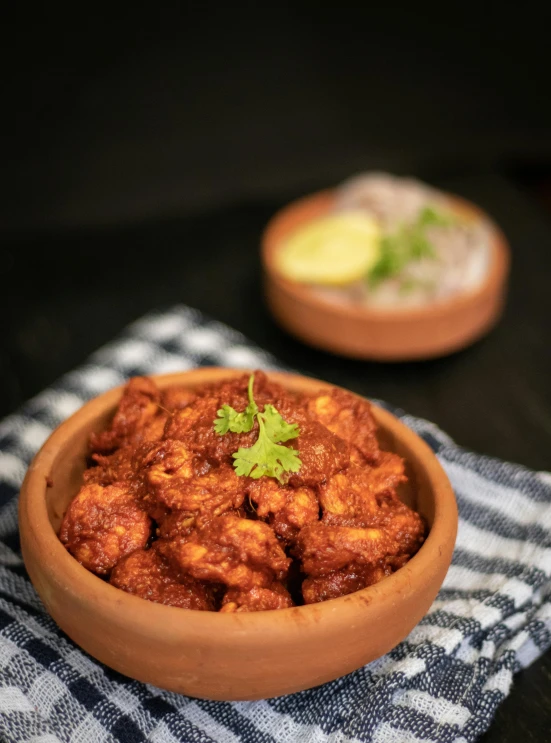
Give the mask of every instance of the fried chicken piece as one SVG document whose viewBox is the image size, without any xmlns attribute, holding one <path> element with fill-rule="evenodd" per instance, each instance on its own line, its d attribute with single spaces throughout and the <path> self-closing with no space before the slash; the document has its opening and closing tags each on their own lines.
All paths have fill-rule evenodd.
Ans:
<svg viewBox="0 0 551 743">
<path fill-rule="evenodd" d="M 338 436 L 356 447 L 370 464 L 376 464 L 379 459 L 379 448 L 376 436 L 376 426 L 371 411 L 370 402 L 344 390 L 334 389 L 329 392 L 316 396 L 309 401 L 309 410 L 313 417 Z"/>
<path fill-rule="evenodd" d="M 165 429 L 165 437 L 184 441 L 201 454 L 206 455 L 202 448 L 206 444 L 212 446 L 215 441 L 229 437 L 242 435 L 229 433 L 223 436 L 215 433 L 214 428 L 214 423 L 217 417 L 217 411 L 225 404 L 235 408 L 239 412 L 244 411 L 248 404 L 247 388 L 249 376 L 244 374 L 241 378 L 224 383 L 204 386 L 199 390 L 194 399 L 192 405 L 175 410 Z M 217 464 L 225 461 L 223 457 L 215 459 Z"/>
<path fill-rule="evenodd" d="M 178 482 L 184 478 L 190 478 L 194 476 L 193 458 L 191 454 L 181 442 L 169 440 L 140 446 L 137 450 L 132 463 L 133 468 L 139 481 L 139 496 L 144 508 L 153 519 L 159 521 L 165 518 L 170 511 L 169 505 L 158 495 L 164 491 L 168 492 L 172 489 L 176 491 L 175 497 L 177 497 Z"/>
<path fill-rule="evenodd" d="M 192 405 L 187 406 L 174 410 L 165 427 L 165 438 L 181 441 L 188 441 L 193 435 L 197 428 L 206 425 L 213 428 L 217 410 L 221 405 L 218 397 L 211 397 L 200 396 L 195 398 Z"/>
<path fill-rule="evenodd" d="M 261 587 L 255 586 L 250 591 L 243 592 L 235 588 L 230 588 L 226 593 L 223 599 L 220 613 L 250 612 L 259 611 L 272 610 L 290 607 L 294 605 L 292 598 L 281 582 L 275 582 L 267 587 Z"/>
<path fill-rule="evenodd" d="M 172 386 L 162 391 L 161 396 L 161 407 L 172 413 L 177 410 L 183 409 L 192 405 L 196 399 L 196 394 L 187 388 L 178 386 Z"/>
<path fill-rule="evenodd" d="M 72 555 L 87 569 L 101 575 L 106 574 L 125 556 L 137 549 L 144 548 L 151 534 L 151 520 L 138 503 L 134 495 L 123 485 L 111 485 L 106 487 L 94 483 L 83 486 L 71 503 L 61 525 L 60 539 Z"/>
<path fill-rule="evenodd" d="M 350 464 L 362 467 L 367 465 L 368 463 L 365 457 L 361 452 L 355 445 L 351 445 L 350 452 Z"/>
<path fill-rule="evenodd" d="M 159 552 L 157 542 L 148 550 L 137 550 L 121 560 L 112 571 L 110 578 L 110 583 L 118 588 L 147 600 L 154 602 L 182 608 L 204 611 L 213 610 L 213 602 L 210 593 L 201 583 L 173 568 Z"/>
<path fill-rule="evenodd" d="M 226 465 L 213 469 L 207 465 L 196 462 L 192 453 L 183 441 L 168 439 L 160 442 L 148 448 L 142 447 L 136 458 L 135 466 L 138 473 L 143 478 L 142 499 L 148 511 L 159 521 L 166 517 L 166 509 L 195 513 L 207 514 L 211 517 L 241 506 L 244 498 L 243 485 L 232 466 Z"/>
<path fill-rule="evenodd" d="M 162 435 L 166 418 L 164 413 L 156 420 L 159 410 L 160 392 L 152 380 L 145 377 L 134 377 L 127 383 L 110 428 L 106 431 L 99 433 L 93 433 L 90 438 L 91 449 L 95 452 L 107 453 L 131 441 L 139 441 L 151 440 L 151 436 L 148 432 L 149 426 L 154 426 L 153 436 Z"/>
<path fill-rule="evenodd" d="M 85 471 L 83 477 L 85 483 L 95 483 L 104 486 L 118 482 L 130 481 L 134 476 L 134 470 L 132 465 L 134 450 L 132 446 L 124 446 L 117 450 L 111 454 L 107 455 L 96 453 L 92 455 L 92 460 L 96 463 Z"/>
<path fill-rule="evenodd" d="M 347 470 L 334 476 L 326 485 L 321 487 L 319 498 L 323 513 L 322 522 L 328 525 L 382 529 L 398 547 L 398 553 L 412 555 L 418 550 L 424 539 L 425 525 L 420 515 L 400 501 L 393 489 L 400 483 L 406 481 L 403 460 L 397 455 L 387 452 L 381 452 L 381 461 L 378 467 L 351 467 Z"/>
<path fill-rule="evenodd" d="M 307 408 L 308 398 L 291 394 L 278 385 L 269 381 L 263 372 L 255 371 L 254 396 L 259 411 L 263 411 L 266 404 L 273 406 L 288 424 L 297 423 L 300 433 L 299 438 L 290 442 L 293 447 L 299 449 L 302 464 L 300 472 L 294 476 L 293 485 L 313 485 L 326 479 L 327 474 L 347 466 L 349 459 L 349 446 L 315 420 L 311 420 Z M 238 434 L 229 432 L 221 436 L 214 431 L 215 412 L 225 404 L 229 405 L 239 412 L 243 412 L 248 404 L 247 388 L 249 379 L 245 374 L 237 383 L 228 383 L 216 389 L 216 397 L 207 396 L 199 401 L 204 408 L 202 415 L 203 422 L 195 426 L 194 439 L 189 439 L 191 449 L 205 456 L 214 464 L 226 463 L 233 464 L 233 455 L 240 447 L 249 448 L 257 441 L 259 433 L 258 424 L 256 420 L 250 432 Z M 177 435 L 182 436 L 190 429 L 180 426 Z M 167 428 L 167 436 L 171 434 L 172 429 Z"/>
<path fill-rule="evenodd" d="M 218 410 L 227 404 L 238 412 L 243 412 L 249 404 L 248 393 L 249 374 L 245 374 L 238 379 L 221 384 L 211 385 L 201 390 L 191 409 L 176 410 L 165 430 L 165 437 L 183 441 L 197 457 L 204 459 L 214 466 L 222 464 L 233 464 L 232 454 L 241 447 L 250 448 L 258 438 L 258 424 L 256 420 L 251 431 L 239 434 L 230 431 L 222 435 L 215 432 L 214 425 Z M 259 411 L 263 411 L 266 404 L 273 405 L 288 423 L 305 423 L 307 419 L 306 402 L 300 398 L 292 395 L 276 384 L 269 381 L 263 372 L 255 371 L 254 395 Z"/>
<path fill-rule="evenodd" d="M 232 467 L 225 465 L 201 476 L 188 478 L 175 476 L 167 477 L 156 483 L 153 491 L 157 500 L 171 509 L 182 511 L 208 513 L 210 517 L 219 515 L 233 508 L 239 508 L 244 500 L 243 486 Z"/>
<path fill-rule="evenodd" d="M 160 409 L 143 427 L 141 431 L 137 432 L 133 435 L 132 440 L 135 446 L 141 443 L 151 443 L 159 441 L 163 438 L 165 428 L 170 415 L 167 411 Z"/>
<path fill-rule="evenodd" d="M 140 504 L 151 519 L 158 523 L 162 523 L 171 513 L 170 509 L 158 502 L 144 490 L 138 486 L 136 493 L 138 500 Z"/>
<path fill-rule="evenodd" d="M 165 431 L 165 437 L 184 442 L 194 456 L 214 466 L 225 464 L 231 465 L 233 461 L 232 454 L 238 450 L 240 446 L 248 447 L 252 445 L 258 436 L 258 426 L 256 422 L 254 427 L 250 432 L 238 434 L 231 432 L 222 435 L 217 433 L 214 428 L 217 412 L 224 404 L 229 404 L 221 397 L 199 397 L 191 408 L 186 408 L 176 411 L 168 422 Z M 245 408 L 248 401 L 242 401 L 236 409 L 241 413 Z"/>
<path fill-rule="evenodd" d="M 341 438 L 330 431 L 323 425 L 316 421 L 303 423 L 300 427 L 299 438 L 290 441 L 294 448 L 298 450 L 300 459 L 302 463 L 299 472 L 290 476 L 289 483 L 294 486 L 305 485 L 312 487 L 324 482 L 334 474 L 348 466 L 350 461 L 350 445 Z"/>
<path fill-rule="evenodd" d="M 157 534 L 159 538 L 169 540 L 179 536 L 184 537 L 189 536 L 194 530 L 204 528 L 209 521 L 217 516 L 207 511 L 200 512 L 180 511 L 170 511 L 156 519 L 158 524 Z M 223 513 L 231 513 L 240 518 L 247 518 L 245 508 L 232 508 Z"/>
<path fill-rule="evenodd" d="M 297 537 L 301 528 L 307 524 L 319 520 L 319 504 L 313 489 L 305 487 L 294 488 L 280 485 L 277 481 L 271 478 L 263 477 L 258 480 L 252 481 L 248 488 L 249 499 L 256 505 L 256 513 L 259 518 L 268 519 L 270 524 L 276 533 L 290 543 Z"/>
<path fill-rule="evenodd" d="M 353 562 L 363 565 L 375 563 L 389 555 L 396 555 L 399 551 L 397 545 L 392 538 L 381 529 L 369 528 L 357 528 L 326 525 L 320 522 L 314 524 L 310 524 L 303 528 L 299 535 L 295 552 L 302 561 L 303 571 L 309 576 L 320 576 L 342 568 Z"/>
<path fill-rule="evenodd" d="M 381 451 L 377 465 L 369 469 L 371 483 L 370 488 L 371 492 L 377 495 L 381 493 L 395 489 L 399 484 L 408 481 L 405 472 L 405 463 L 403 458 L 394 453 L 386 451 Z"/>
<path fill-rule="evenodd" d="M 263 372 L 255 371 L 255 379 L 254 392 L 256 401 L 260 411 L 263 411 L 265 405 L 269 404 L 274 406 L 286 422 L 291 424 L 296 423 L 300 428 L 305 424 L 312 420 L 308 410 L 309 397 L 288 391 L 280 385 L 268 379 Z"/>
<path fill-rule="evenodd" d="M 300 423 L 306 421 L 308 417 L 307 408 L 308 399 L 301 395 L 294 394 L 275 382 L 269 379 L 262 370 L 254 370 L 254 376 L 253 395 L 259 411 L 263 411 L 266 404 L 274 405 L 288 423 Z M 249 374 L 245 373 L 238 379 L 206 386 L 199 394 L 203 397 L 216 400 L 218 408 L 225 404 L 229 405 L 239 412 L 244 411 L 249 402 L 248 395 Z"/>
<path fill-rule="evenodd" d="M 235 433 L 230 431 L 223 435 L 216 433 L 213 423 L 214 416 L 210 423 L 197 426 L 193 436 L 189 441 L 189 446 L 196 456 L 214 466 L 233 466 L 233 455 L 240 447 L 249 448 L 258 440 L 258 425 L 256 421 L 251 431 L 244 433 Z"/>
<path fill-rule="evenodd" d="M 365 526 L 366 524 L 359 523 L 362 517 L 367 518 L 375 513 L 379 507 L 375 498 L 369 490 L 369 474 L 362 468 L 351 466 L 347 471 L 337 473 L 325 484 L 319 488 L 319 500 L 322 510 L 322 522 L 328 525 L 343 526 Z"/>
<path fill-rule="evenodd" d="M 142 475 L 149 485 L 153 488 L 161 487 L 175 476 L 182 478 L 190 478 L 194 476 L 195 472 L 192 453 L 182 442 L 170 439 L 143 446 L 137 449 L 134 461 L 134 467 L 138 473 Z"/>
<path fill-rule="evenodd" d="M 186 538 L 177 538 L 163 545 L 163 554 L 174 564 L 197 579 L 218 583 L 248 591 L 255 586 L 267 587 L 274 579 L 281 580 L 286 576 L 290 562 L 283 551 L 272 529 L 266 523 L 240 518 L 230 513 L 214 519 Z"/>
<path fill-rule="evenodd" d="M 168 511 L 165 516 L 161 515 L 157 520 L 159 526 L 157 530 L 158 537 L 162 539 L 172 539 L 176 537 L 186 537 L 190 535 L 196 526 L 196 520 L 197 514 L 186 511 Z"/>
<path fill-rule="evenodd" d="M 293 543 L 296 539 L 300 531 L 306 524 L 318 521 L 319 517 L 319 503 L 313 490 L 309 488 L 292 488 L 284 509 L 274 515 L 270 522 L 274 531 L 288 543 Z"/>
<path fill-rule="evenodd" d="M 380 506 L 377 498 L 381 493 L 392 492 L 397 485 L 407 479 L 404 474 L 404 462 L 398 455 L 388 452 L 380 452 L 380 463 L 376 467 L 351 465 L 348 469 L 333 476 L 329 482 L 320 487 L 320 503 L 322 507 L 324 523 L 345 526 L 378 526 Z"/>
<path fill-rule="evenodd" d="M 421 516 L 399 500 L 395 494 L 387 492 L 378 498 L 380 505 L 375 526 L 384 529 L 397 545 L 399 549 L 398 554 L 411 556 L 416 553 L 424 541 L 426 529 L 425 524 Z"/>
<path fill-rule="evenodd" d="M 392 569 L 384 559 L 371 565 L 362 565 L 353 563 L 339 570 L 320 576 L 306 578 L 302 585 L 302 593 L 306 604 L 324 601 L 353 593 L 378 582 L 392 573 Z"/>
</svg>

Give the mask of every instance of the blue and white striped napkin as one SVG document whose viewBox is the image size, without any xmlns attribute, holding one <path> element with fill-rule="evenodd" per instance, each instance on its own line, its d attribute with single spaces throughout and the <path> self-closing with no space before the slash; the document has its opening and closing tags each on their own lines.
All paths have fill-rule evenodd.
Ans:
<svg viewBox="0 0 551 743">
<path fill-rule="evenodd" d="M 104 742 L 159 743 L 224 741 L 250 743 L 343 743 L 354 741 L 385 743 L 431 741 L 463 743 L 474 740 L 489 726 L 496 709 L 510 689 L 514 672 L 528 665 L 551 645 L 551 476 L 462 450 L 433 424 L 394 411 L 434 448 L 454 487 L 459 505 L 460 521 L 456 550 L 446 581 L 430 611 L 408 638 L 385 657 L 343 678 L 308 691 L 269 700 L 245 703 L 226 703 L 195 700 L 133 681 L 103 666 L 76 647 L 52 622 L 26 576 L 18 545 L 17 494 L 28 463 L 50 431 L 88 399 L 136 374 L 159 373 L 206 365 L 280 369 L 274 358 L 249 343 L 242 335 L 184 306 L 150 315 L 132 325 L 120 338 L 93 355 L 86 365 L 69 374 L 0 424 L 0 740 L 12 743 Z"/>
</svg>

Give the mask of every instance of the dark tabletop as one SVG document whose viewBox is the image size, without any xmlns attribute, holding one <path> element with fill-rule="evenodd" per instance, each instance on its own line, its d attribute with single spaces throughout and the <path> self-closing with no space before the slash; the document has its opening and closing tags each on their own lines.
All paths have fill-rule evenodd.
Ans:
<svg viewBox="0 0 551 743">
<path fill-rule="evenodd" d="M 502 177 L 484 172 L 452 179 L 433 179 L 435 184 L 479 203 L 501 225 L 513 248 L 513 266 L 508 305 L 502 322 L 489 336 L 463 352 L 435 361 L 392 365 L 347 360 L 302 346 L 275 325 L 263 304 L 258 248 L 261 229 L 276 208 L 299 193 L 289 193 L 274 200 L 243 203 L 185 216 L 160 219 L 127 227 L 64 230 L 5 240 L 0 250 L 2 278 L 1 314 L 5 321 L 0 360 L 0 414 L 6 414 L 77 364 L 126 325 L 150 309 L 179 302 L 194 306 L 238 329 L 290 366 L 369 396 L 381 398 L 438 424 L 463 446 L 537 469 L 551 469 L 551 225 L 547 215 L 512 183 Z M 503 703 L 489 732 L 483 737 L 484 742 L 550 741 L 551 652 L 516 677 L 511 696 Z"/>
</svg>

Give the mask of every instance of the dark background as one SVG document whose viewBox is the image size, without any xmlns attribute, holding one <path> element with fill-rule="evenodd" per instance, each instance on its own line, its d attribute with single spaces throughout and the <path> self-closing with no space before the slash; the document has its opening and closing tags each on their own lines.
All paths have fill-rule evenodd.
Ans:
<svg viewBox="0 0 551 743">
<path fill-rule="evenodd" d="M 0 202 L 0 312 L 5 321 L 0 348 L 0 415 L 6 414 L 76 364 L 132 320 L 153 307 L 184 301 L 238 328 L 290 365 L 392 403 L 437 422 L 462 445 L 539 469 L 551 469 L 551 97 L 549 93 L 549 19 L 534 4 L 462 3 L 460 7 L 410 4 L 353 4 L 295 3 L 168 6 L 164 4 L 95 16 L 82 7 L 72 16 L 45 5 L 42 11 L 22 5 L 4 25 L 2 198 Z M 337 183 L 354 172 L 375 168 L 416 175 L 477 202 L 501 224 L 512 246 L 513 264 L 509 302 L 502 322 L 490 336 L 462 353 L 432 362 L 398 365 L 357 363 L 306 348 L 275 327 L 263 304 L 258 249 L 260 232 L 273 211 L 298 195 Z M 551 660 L 548 654 L 518 678 L 484 741 L 550 740 Z"/>
</svg>

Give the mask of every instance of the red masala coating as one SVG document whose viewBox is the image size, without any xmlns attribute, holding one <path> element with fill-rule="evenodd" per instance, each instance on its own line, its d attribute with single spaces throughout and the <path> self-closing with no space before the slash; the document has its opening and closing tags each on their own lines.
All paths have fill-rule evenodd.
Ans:
<svg viewBox="0 0 551 743">
<path fill-rule="evenodd" d="M 319 504 L 315 489 L 305 487 L 299 487 L 293 488 L 282 486 L 276 479 L 264 477 L 257 480 L 252 480 L 248 490 L 249 501 L 254 504 L 257 517 L 267 519 L 276 534 L 287 542 L 292 543 L 296 538 L 302 527 L 309 523 L 317 521 L 319 517 Z"/>
<path fill-rule="evenodd" d="M 403 460 L 394 453 L 380 451 L 369 402 L 339 389 L 307 396 L 287 391 L 260 372 L 254 372 L 254 397 L 260 411 L 270 403 L 289 424 L 296 423 L 300 434 L 286 444 L 299 451 L 300 471 L 283 475 L 282 482 L 266 476 L 256 479 L 236 475 L 233 455 L 240 447 L 251 447 L 260 436 L 256 419 L 251 432 L 218 434 L 213 426 L 219 409 L 228 404 L 240 413 L 248 406 L 248 374 L 222 383 L 205 385 L 192 391 L 178 386 L 161 392 L 149 378 L 135 378 L 128 383 L 109 429 L 91 437 L 91 466 L 84 472 L 84 484 L 70 506 L 61 526 L 60 539 L 85 568 L 109 577 L 112 584 L 151 601 L 200 610 L 218 610 L 224 613 L 270 610 L 294 605 L 294 601 L 312 603 L 342 596 L 375 583 L 404 565 L 423 543 L 425 529 L 422 518 L 399 500 L 395 489 L 406 480 Z"/>
<path fill-rule="evenodd" d="M 364 400 L 344 390 L 336 388 L 327 393 L 323 393 L 309 401 L 309 409 L 316 419 L 334 433 L 357 448 L 369 463 L 377 463 L 380 451 L 376 437 L 376 428 L 369 404 Z"/>
<path fill-rule="evenodd" d="M 208 611 L 213 609 L 213 600 L 205 586 L 187 575 L 180 573 L 168 564 L 161 555 L 156 542 L 151 549 L 145 550 L 139 549 L 122 559 L 113 570 L 110 577 L 111 584 L 125 591 L 154 602 L 182 608 Z"/>
<path fill-rule="evenodd" d="M 89 570 L 98 574 L 106 574 L 125 556 L 137 549 L 144 548 L 150 536 L 152 527 L 151 519 L 140 506 L 135 497 L 123 484 L 113 485 L 105 487 L 92 483 L 83 486 L 72 502 L 63 520 L 60 531 L 60 539 L 81 564 Z"/>
<path fill-rule="evenodd" d="M 163 390 L 161 394 L 161 407 L 167 411 L 173 412 L 191 406 L 196 398 L 196 394 L 190 390 L 182 387 L 174 386 Z"/>
<path fill-rule="evenodd" d="M 381 452 L 377 466 L 351 464 L 347 469 L 337 473 L 320 487 L 320 503 L 322 508 L 324 524 L 373 526 L 379 524 L 380 514 L 380 496 L 384 494 L 394 492 L 396 486 L 405 481 L 403 460 L 396 455 L 388 452 Z"/>
<path fill-rule="evenodd" d="M 172 564 L 197 579 L 215 583 L 220 583 L 246 591 L 256 586 L 267 586 L 275 580 L 285 579 L 290 563 L 271 528 L 263 522 L 241 518 L 233 514 L 226 514 L 209 522 L 186 538 L 177 538 L 162 545 L 162 551 Z"/>
<path fill-rule="evenodd" d="M 150 378 L 136 377 L 129 381 L 114 417 L 111 428 L 107 431 L 91 435 L 91 447 L 93 451 L 106 453 L 126 443 L 134 443 L 154 439 L 161 435 L 166 419 L 163 410 L 158 406 L 162 395 Z"/>
<path fill-rule="evenodd" d="M 350 462 L 350 444 L 330 431 L 324 426 L 316 421 L 309 421 L 301 425 L 299 437 L 293 441 L 294 448 L 299 448 L 302 465 L 299 472 L 290 477 L 290 484 L 296 487 L 301 485 L 314 486 L 322 484 L 334 474 L 347 467 Z"/>
<path fill-rule="evenodd" d="M 331 526 L 319 522 L 307 526 L 301 530 L 296 547 L 296 554 L 301 560 L 304 572 L 312 576 L 324 575 L 342 568 L 353 562 L 365 565 L 371 565 L 390 555 L 398 554 L 399 548 L 395 540 L 382 529 L 353 527 Z"/>
<path fill-rule="evenodd" d="M 401 502 L 394 493 L 390 492 L 379 498 L 380 508 L 375 525 L 384 529 L 387 534 L 394 539 L 399 548 L 398 555 L 404 555 L 413 556 L 419 549 L 425 538 L 425 526 L 420 515 Z"/>
<path fill-rule="evenodd" d="M 307 578 L 304 582 L 302 588 L 305 603 L 314 603 L 344 596 L 367 587 L 376 583 L 392 573 L 392 568 L 382 559 L 380 562 L 366 565 L 361 565 L 353 563 L 345 567 L 321 576 Z"/>
<path fill-rule="evenodd" d="M 233 468 L 229 465 L 224 465 L 214 470 L 210 471 L 203 475 L 187 478 L 181 478 L 168 476 L 160 485 L 156 486 L 156 494 L 159 501 L 171 509 L 182 510 L 193 512 L 207 512 L 213 516 L 223 513 L 231 508 L 237 508 L 242 504 L 244 496 L 242 485 Z"/>
<path fill-rule="evenodd" d="M 157 536 L 161 539 L 169 540 L 178 537 L 187 537 L 194 531 L 196 524 L 197 514 L 192 512 L 184 511 L 173 511 L 167 510 L 167 514 L 157 519 L 158 526 L 157 531 Z"/>
<path fill-rule="evenodd" d="M 132 464 L 134 453 L 134 448 L 129 445 L 122 447 L 107 455 L 98 453 L 93 453 L 91 457 L 92 461 L 97 465 L 86 470 L 84 474 L 84 482 L 95 483 L 105 486 L 117 482 L 132 480 L 134 472 Z"/>
<path fill-rule="evenodd" d="M 275 582 L 266 587 L 260 587 L 256 586 L 245 592 L 241 592 L 239 589 L 231 588 L 227 591 L 223 599 L 220 611 L 224 613 L 259 611 L 287 608 L 294 605 L 291 596 L 281 582 Z"/>
</svg>

